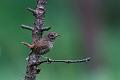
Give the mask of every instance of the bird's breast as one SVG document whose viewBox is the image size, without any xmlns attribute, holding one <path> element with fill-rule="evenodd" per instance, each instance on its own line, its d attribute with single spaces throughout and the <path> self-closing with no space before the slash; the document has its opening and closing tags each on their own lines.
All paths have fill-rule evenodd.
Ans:
<svg viewBox="0 0 120 80">
<path fill-rule="evenodd" d="M 49 41 L 48 44 L 49 42 L 49 48 L 53 48 L 53 43 Z"/>
</svg>

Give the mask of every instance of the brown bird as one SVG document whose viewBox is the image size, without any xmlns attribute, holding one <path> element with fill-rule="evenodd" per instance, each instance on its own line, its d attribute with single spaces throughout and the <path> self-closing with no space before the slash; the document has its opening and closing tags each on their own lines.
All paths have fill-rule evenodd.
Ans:
<svg viewBox="0 0 120 80">
<path fill-rule="evenodd" d="M 21 42 L 32 50 L 32 52 L 34 52 L 36 54 L 40 53 L 38 54 L 43 55 L 50 51 L 51 48 L 53 48 L 53 44 L 56 38 L 56 37 L 60 36 L 55 32 L 49 32 L 51 33 L 47 33 L 49 34 L 45 36 L 39 40 L 31 44 L 25 42 Z"/>
</svg>

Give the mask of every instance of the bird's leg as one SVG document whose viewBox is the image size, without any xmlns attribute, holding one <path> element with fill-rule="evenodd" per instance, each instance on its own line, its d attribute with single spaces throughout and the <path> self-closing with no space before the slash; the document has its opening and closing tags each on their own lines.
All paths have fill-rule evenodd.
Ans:
<svg viewBox="0 0 120 80">
<path fill-rule="evenodd" d="M 29 48 L 32 49 L 34 46 L 34 44 L 30 44 L 26 42 L 20 42 Z"/>
</svg>

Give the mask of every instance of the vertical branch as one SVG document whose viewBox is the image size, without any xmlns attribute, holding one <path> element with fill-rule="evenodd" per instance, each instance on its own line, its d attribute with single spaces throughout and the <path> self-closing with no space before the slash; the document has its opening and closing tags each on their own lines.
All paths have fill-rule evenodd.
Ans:
<svg viewBox="0 0 120 80">
<path fill-rule="evenodd" d="M 38 42 L 36 41 L 40 40 L 40 38 L 42 38 L 43 31 L 46 31 L 50 29 L 51 28 L 43 28 L 44 26 L 44 22 L 45 12 L 45 8 L 46 0 L 37 0 L 37 5 L 35 10 L 34 10 L 30 8 L 27 9 L 31 12 L 32 12 L 35 17 L 34 28 L 32 30 L 32 39 L 33 43 Z M 32 51 L 33 52 L 30 52 L 28 59 L 27 67 L 25 68 L 27 68 L 25 78 L 25 80 L 36 80 L 36 76 L 40 71 L 40 69 L 38 69 L 38 65 L 33 65 L 39 62 L 39 58 L 40 54 L 36 54 Z M 26 26 L 23 27 L 26 28 Z"/>
<path fill-rule="evenodd" d="M 35 25 L 34 29 L 32 33 L 33 43 L 37 40 L 39 40 L 42 36 L 43 32 L 42 28 L 43 30 L 44 24 L 45 10 L 45 4 L 47 3 L 46 0 L 37 0 L 37 3 L 36 10 L 33 11 L 33 15 L 35 16 L 35 21 L 34 25 Z"/>
</svg>

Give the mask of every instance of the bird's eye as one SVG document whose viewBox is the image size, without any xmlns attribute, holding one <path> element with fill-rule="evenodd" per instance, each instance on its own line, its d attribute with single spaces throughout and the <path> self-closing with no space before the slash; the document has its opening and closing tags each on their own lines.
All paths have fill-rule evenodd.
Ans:
<svg viewBox="0 0 120 80">
<path fill-rule="evenodd" d="M 49 34 L 49 38 L 55 38 L 54 34 Z"/>
<path fill-rule="evenodd" d="M 53 38 L 54 36 L 55 35 L 51 34 L 50 37 Z"/>
</svg>

